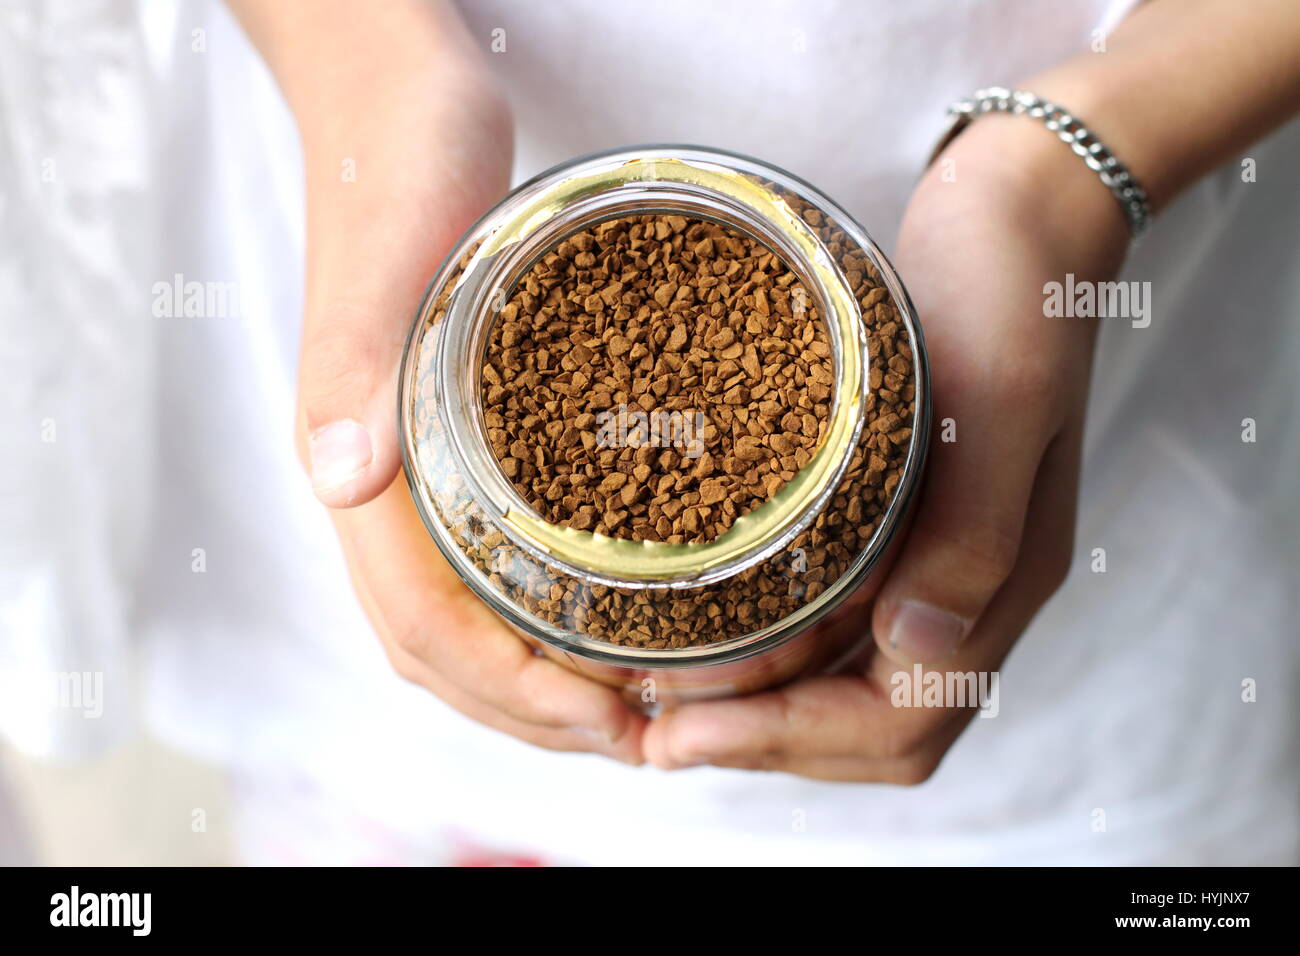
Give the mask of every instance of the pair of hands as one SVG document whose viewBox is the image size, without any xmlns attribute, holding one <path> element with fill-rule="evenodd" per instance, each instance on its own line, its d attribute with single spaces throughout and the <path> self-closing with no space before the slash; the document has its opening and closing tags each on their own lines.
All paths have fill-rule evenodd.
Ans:
<svg viewBox="0 0 1300 956">
<path fill-rule="evenodd" d="M 507 188 L 511 153 L 510 114 L 488 78 L 471 64 L 448 64 L 382 93 L 385 109 L 358 109 L 333 131 L 302 129 L 308 180 L 308 275 L 299 390 L 298 445 L 319 497 L 330 509 L 357 593 L 395 668 L 471 718 L 539 746 L 676 768 L 702 764 L 783 771 L 823 779 L 915 784 L 928 778 L 974 712 L 968 709 L 896 708 L 890 704 L 890 675 L 919 661 L 944 670 L 995 671 L 1037 610 L 1061 583 L 1071 561 L 1084 412 L 1095 329 L 1089 320 L 1044 317 L 1043 285 L 1052 280 L 1109 278 L 1118 267 L 1128 237 L 1118 209 L 1093 176 L 1041 127 L 1021 117 L 985 117 L 961 136 L 919 182 L 903 220 L 895 264 L 914 297 L 930 350 L 935 428 L 928 471 L 912 530 L 867 619 L 877 645 L 858 672 L 810 679 L 748 698 L 685 705 L 650 720 L 626 707 L 617 693 L 537 656 L 465 588 L 432 544 L 401 479 L 394 410 L 401 346 L 426 283 L 459 235 Z M 949 418 L 957 440 L 939 440 Z M 381 92 L 367 88 L 357 101 L 372 101 Z M 339 171 L 351 159 L 354 181 Z"/>
</svg>

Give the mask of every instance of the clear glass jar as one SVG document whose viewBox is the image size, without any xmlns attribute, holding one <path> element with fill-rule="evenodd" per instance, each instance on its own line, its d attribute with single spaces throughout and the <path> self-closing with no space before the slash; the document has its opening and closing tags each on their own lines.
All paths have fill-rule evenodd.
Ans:
<svg viewBox="0 0 1300 956">
<path fill-rule="evenodd" d="M 418 509 L 435 543 L 471 589 L 541 653 L 596 680 L 620 687 L 633 701 L 662 704 L 756 691 L 849 661 L 869 640 L 870 602 L 906 526 L 923 467 L 929 426 L 928 373 L 921 331 L 901 280 L 864 230 L 828 198 L 784 171 L 747 157 L 689 146 L 656 145 L 621 149 L 571 160 L 518 187 L 470 229 L 436 275 L 417 314 L 402 362 L 399 416 L 405 471 Z M 653 213 L 719 222 L 778 252 L 808 295 L 829 335 L 836 382 L 821 443 L 806 465 L 771 498 L 706 545 L 637 542 L 552 526 L 531 509 L 505 476 L 491 449 L 484 420 L 482 366 L 489 332 L 522 276 L 563 239 L 610 219 Z M 909 417 L 883 411 L 879 396 L 888 395 Z M 887 477 L 880 465 L 895 462 Z"/>
</svg>

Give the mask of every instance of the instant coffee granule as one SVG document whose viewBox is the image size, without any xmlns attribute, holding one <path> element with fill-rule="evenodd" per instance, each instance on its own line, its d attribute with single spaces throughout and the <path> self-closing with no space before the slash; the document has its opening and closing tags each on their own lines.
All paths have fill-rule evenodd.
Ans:
<svg viewBox="0 0 1300 956">
<path fill-rule="evenodd" d="M 620 588 L 592 585 L 552 570 L 514 545 L 491 524 L 474 500 L 448 494 L 450 531 L 457 545 L 478 564 L 491 585 L 508 600 L 551 625 L 614 644 L 656 649 L 709 645 L 771 626 L 806 606 L 834 584 L 867 549 L 901 480 L 915 418 L 915 373 L 909 336 L 874 265 L 856 245 L 799 198 L 784 192 L 783 197 L 817 234 L 841 268 L 861 308 L 869 349 L 869 387 L 862 433 L 850 463 L 829 504 L 787 550 L 722 582 L 682 591 L 651 588 Z M 429 321 L 436 324 L 445 312 L 445 298 Z M 736 448 L 734 431 L 728 448 Z M 462 269 L 472 250 L 462 258 Z M 802 447 L 811 454 L 815 445 Z"/>
<path fill-rule="evenodd" d="M 550 523 L 621 538 L 673 543 L 709 542 L 780 490 L 813 457 L 829 416 L 834 379 L 829 338 L 798 277 L 764 244 L 718 224 L 675 215 L 648 215 L 610 220 L 568 237 L 537 262 L 520 281 L 492 329 L 482 369 L 484 418 L 490 443 L 505 474 L 528 504 Z"/>
</svg>

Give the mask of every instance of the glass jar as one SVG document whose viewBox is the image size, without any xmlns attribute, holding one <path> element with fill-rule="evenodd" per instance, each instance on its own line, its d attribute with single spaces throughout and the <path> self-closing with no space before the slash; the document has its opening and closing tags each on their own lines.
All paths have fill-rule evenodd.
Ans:
<svg viewBox="0 0 1300 956">
<path fill-rule="evenodd" d="M 921 330 L 902 282 L 864 230 L 826 196 L 784 171 L 747 157 L 689 146 L 658 145 L 620 149 L 571 160 L 516 188 L 469 231 L 435 276 L 418 312 L 403 357 L 399 410 L 404 467 L 417 508 L 439 549 L 469 587 L 539 652 L 576 671 L 623 690 L 631 701 L 656 704 L 754 692 L 809 673 L 826 672 L 852 658 L 869 643 L 870 602 L 905 530 L 922 471 L 929 429 L 928 372 Z M 828 333 L 836 385 L 817 451 L 779 491 L 710 542 L 685 544 L 625 540 L 548 524 L 523 500 L 494 457 L 485 426 L 482 368 L 489 333 L 520 279 L 562 240 L 607 220 L 653 213 L 713 221 L 760 242 L 784 259 Z"/>
</svg>

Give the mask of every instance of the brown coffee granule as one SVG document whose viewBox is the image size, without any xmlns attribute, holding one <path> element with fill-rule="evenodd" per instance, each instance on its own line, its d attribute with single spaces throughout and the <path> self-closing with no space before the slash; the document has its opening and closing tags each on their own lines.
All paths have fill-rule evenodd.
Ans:
<svg viewBox="0 0 1300 956">
<path fill-rule="evenodd" d="M 782 488 L 811 458 L 820 443 L 832 400 L 834 373 L 828 336 L 799 279 L 773 251 L 746 235 L 712 222 L 673 215 L 648 215 L 610 220 L 569 236 L 544 255 L 519 282 L 491 331 L 482 368 L 485 427 L 503 472 L 530 506 L 551 523 L 622 538 L 672 543 L 709 542 Z"/>
<path fill-rule="evenodd" d="M 538 561 L 512 544 L 470 495 L 450 458 L 442 454 L 425 460 L 436 471 L 425 476 L 436 491 L 437 505 L 456 543 L 504 599 L 551 625 L 615 644 L 651 649 L 675 649 L 721 642 L 774 625 L 816 599 L 843 576 L 868 547 L 901 481 L 916 414 L 916 390 L 911 339 L 876 269 L 860 248 L 798 197 L 782 193 L 787 202 L 813 228 L 842 269 L 860 305 L 868 341 L 870 385 L 862 433 L 849 466 L 828 505 L 785 551 L 718 584 L 685 590 L 615 588 L 584 583 Z M 417 430 L 433 432 L 440 430 L 434 406 L 418 399 L 414 411 Z M 473 252 L 463 254 L 429 320 L 434 325 L 443 320 L 451 288 Z"/>
</svg>

